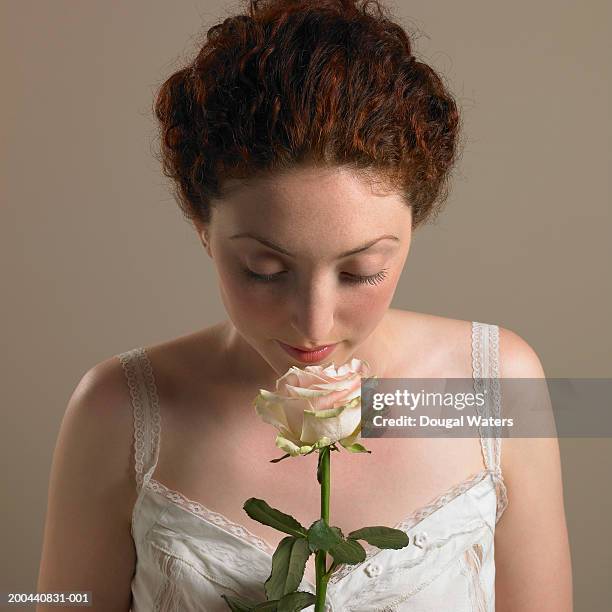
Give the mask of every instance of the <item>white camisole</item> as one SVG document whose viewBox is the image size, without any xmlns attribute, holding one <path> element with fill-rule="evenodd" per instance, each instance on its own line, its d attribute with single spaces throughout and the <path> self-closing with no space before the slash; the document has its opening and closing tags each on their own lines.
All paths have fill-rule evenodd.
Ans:
<svg viewBox="0 0 612 612">
<path fill-rule="evenodd" d="M 134 418 L 135 478 L 138 496 L 133 509 L 131 531 L 137 554 L 136 568 L 131 584 L 133 612 L 229 612 L 221 594 L 236 595 L 257 601 L 265 600 L 264 583 L 270 574 L 274 547 L 242 526 L 167 487 L 153 478 L 159 455 L 161 427 L 159 402 L 152 367 L 144 348 L 138 347 L 118 355 L 124 370 L 132 399 Z M 485 469 L 467 477 L 393 526 L 409 534 L 409 545 L 399 550 L 382 550 L 361 541 L 367 552 L 366 560 L 356 565 L 339 565 L 330 578 L 327 589 L 325 612 L 495 612 L 494 534 L 496 525 L 507 506 L 507 494 L 500 466 L 501 438 L 480 436 Z M 486 385 L 490 401 L 484 408 L 484 416 L 500 416 L 499 369 L 499 328 L 495 325 L 472 322 L 472 365 L 475 389 L 482 391 Z M 305 575 L 299 589 L 315 593 L 315 586 Z M 313 604 L 304 611 L 315 612 Z"/>
</svg>

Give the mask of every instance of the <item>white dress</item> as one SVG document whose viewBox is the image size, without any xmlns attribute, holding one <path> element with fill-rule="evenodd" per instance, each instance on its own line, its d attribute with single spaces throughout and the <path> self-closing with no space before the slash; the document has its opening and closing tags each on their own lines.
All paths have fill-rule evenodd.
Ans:
<svg viewBox="0 0 612 612">
<path fill-rule="evenodd" d="M 270 574 L 273 547 L 244 527 L 168 488 L 153 478 L 158 458 L 161 429 L 159 403 L 151 364 L 144 348 L 135 348 L 118 355 L 124 369 L 133 404 L 137 500 L 133 510 L 131 530 L 137 554 L 137 562 L 131 586 L 133 612 L 228 612 L 229 608 L 220 594 L 236 595 L 257 601 L 265 600 L 264 583 Z M 381 550 L 362 541 L 368 557 L 359 565 L 339 565 L 331 576 L 327 587 L 326 612 L 410 611 L 415 612 L 491 612 L 495 609 L 494 533 L 496 525 L 507 505 L 507 494 L 500 466 L 501 438 L 480 436 L 484 467 L 394 525 L 409 535 L 409 545 L 399 550 Z M 493 387 L 486 395 L 494 399 L 483 412 L 499 417 L 499 386 L 495 381 L 499 376 L 499 328 L 495 325 L 472 322 L 472 363 L 475 390 Z M 315 586 L 305 576 L 299 589 L 315 593 Z M 312 604 L 305 611 L 315 612 Z"/>
</svg>

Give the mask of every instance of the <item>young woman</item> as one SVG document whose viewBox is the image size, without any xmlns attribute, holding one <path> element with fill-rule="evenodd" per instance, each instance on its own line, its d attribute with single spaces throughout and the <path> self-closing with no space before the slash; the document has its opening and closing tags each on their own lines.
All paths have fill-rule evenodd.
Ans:
<svg viewBox="0 0 612 612">
<path fill-rule="evenodd" d="M 456 103 L 438 75 L 413 55 L 410 39 L 378 3 L 348 0 L 273 0 L 251 3 L 247 11 L 211 28 L 199 54 L 189 65 L 171 75 L 158 92 L 155 109 L 161 128 L 161 156 L 166 174 L 175 181 L 177 199 L 214 266 L 228 318 L 213 326 L 154 346 L 133 348 L 94 366 L 80 381 L 67 408 L 54 457 L 38 590 L 92 590 L 94 610 L 228 610 L 221 593 L 261 599 L 273 553 L 283 534 L 248 518 L 241 505 L 254 495 L 309 524 L 320 516 L 320 490 L 315 476 L 317 453 L 276 463 L 275 432 L 257 416 L 251 403 L 260 388 L 274 389 L 275 381 L 294 365 L 344 363 L 355 357 L 367 361 L 377 377 L 455 378 L 544 377 L 539 359 L 523 338 L 499 326 L 390 308 L 415 230 L 437 214 L 447 197 L 448 178 L 457 157 L 460 120 Z M 338 567 L 327 589 L 327 610 L 566 612 L 572 609 L 570 557 L 564 511 L 557 439 L 507 439 L 479 438 L 368 438 L 370 454 L 334 453 L 332 469 L 331 521 L 346 533 L 365 525 L 400 525 L 411 537 L 404 554 L 374 555 L 359 565 Z M 314 590 L 313 556 L 306 566 L 302 590 Z"/>
</svg>

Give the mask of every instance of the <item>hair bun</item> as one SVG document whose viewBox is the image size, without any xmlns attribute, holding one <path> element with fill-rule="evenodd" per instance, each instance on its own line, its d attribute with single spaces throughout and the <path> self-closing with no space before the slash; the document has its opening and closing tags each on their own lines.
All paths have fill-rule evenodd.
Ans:
<svg viewBox="0 0 612 612">
<path fill-rule="evenodd" d="M 414 56 L 412 39 L 391 16 L 379 0 L 250 0 L 246 14 L 234 15 L 208 29 L 206 40 L 188 66 L 172 74 L 158 90 L 154 110 L 160 126 L 160 156 L 165 174 L 174 181 L 176 198 L 187 219 L 208 223 L 212 201 L 223 197 L 223 185 L 227 180 L 274 172 L 309 161 L 330 165 L 349 165 L 401 193 L 411 208 L 414 228 L 437 214 L 448 197 L 449 175 L 456 159 L 460 121 L 456 102 L 438 74 L 428 65 Z"/>
</svg>

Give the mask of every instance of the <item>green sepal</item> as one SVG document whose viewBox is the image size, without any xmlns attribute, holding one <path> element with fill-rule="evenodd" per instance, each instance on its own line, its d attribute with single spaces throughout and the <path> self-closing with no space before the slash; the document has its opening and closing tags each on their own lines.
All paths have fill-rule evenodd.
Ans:
<svg viewBox="0 0 612 612">
<path fill-rule="evenodd" d="M 362 452 L 370 453 L 372 452 L 359 443 L 355 443 L 350 445 L 344 445 L 343 443 L 343 447 L 348 451 L 355 453 L 364 453 Z"/>
<path fill-rule="evenodd" d="M 356 442 L 362 429 L 362 422 L 360 421 L 353 432 L 345 438 L 339 440 L 342 447 L 351 452 L 365 452 L 372 453 L 368 450 L 361 444 Z"/>
<path fill-rule="evenodd" d="M 323 436 L 313 444 L 307 444 L 300 446 L 291 440 L 279 434 L 276 437 L 275 443 L 277 447 L 286 452 L 286 455 L 271 462 L 276 462 L 282 460 L 288 455 L 293 457 L 300 456 L 304 456 L 312 453 L 319 449 L 331 445 L 331 440 L 327 437 Z"/>
<path fill-rule="evenodd" d="M 278 458 L 270 460 L 270 462 L 275 463 L 279 462 L 289 457 L 291 457 L 291 454 L 287 453 L 286 454 Z"/>
<path fill-rule="evenodd" d="M 320 449 L 319 454 L 317 465 L 317 481 L 322 485 L 322 463 L 326 453 L 330 453 L 330 447 L 326 446 Z"/>
</svg>

